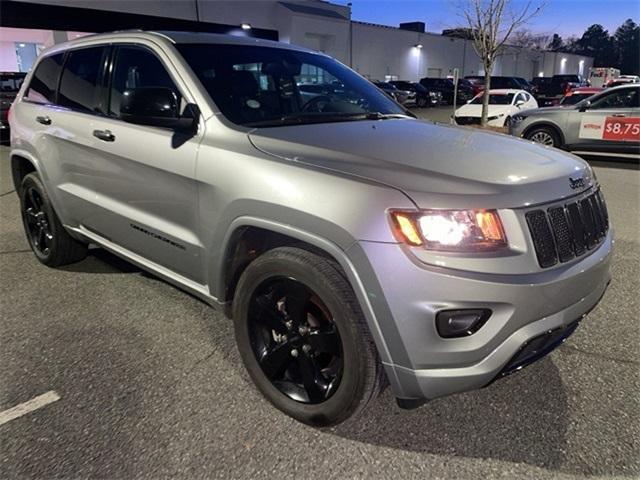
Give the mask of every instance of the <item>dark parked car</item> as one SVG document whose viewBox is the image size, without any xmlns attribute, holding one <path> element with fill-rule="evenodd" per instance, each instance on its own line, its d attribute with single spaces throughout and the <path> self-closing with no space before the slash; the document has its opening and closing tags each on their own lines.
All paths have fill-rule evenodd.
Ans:
<svg viewBox="0 0 640 480">
<path fill-rule="evenodd" d="M 420 80 L 420 84 L 431 91 L 436 91 L 441 93 L 443 101 L 449 104 L 453 104 L 454 90 L 454 85 L 453 80 L 446 78 L 430 78 L 426 77 Z M 459 81 L 457 91 L 457 104 L 465 103 L 475 96 L 473 89 L 469 84 L 461 83 Z"/>
<path fill-rule="evenodd" d="M 555 75 L 538 87 L 535 93 L 538 102 L 540 106 L 548 106 L 555 105 L 559 102 L 560 98 L 570 91 L 575 88 L 587 86 L 587 82 L 580 75 L 572 74 L 564 74 L 560 75 Z"/>
<path fill-rule="evenodd" d="M 410 92 L 399 89 L 391 83 L 389 82 L 373 81 L 374 84 L 384 92 L 400 104 L 404 104 L 409 100 Z"/>
<path fill-rule="evenodd" d="M 532 94 L 534 86 L 525 79 L 520 77 L 498 76 L 491 76 L 491 89 L 507 89 L 524 90 Z M 470 82 L 476 93 L 477 94 L 484 90 L 485 82 L 484 76 L 465 76 L 466 81 Z"/>
<path fill-rule="evenodd" d="M 397 88 L 401 90 L 410 92 L 409 94 L 408 103 L 416 104 L 415 106 L 423 108 L 423 107 L 439 105 L 442 100 L 442 93 L 435 91 L 431 91 L 419 83 L 415 82 L 403 81 L 398 80 L 389 82 Z"/>
<path fill-rule="evenodd" d="M 11 105 L 15 99 L 19 89 L 27 73 L 17 72 L 0 72 L 0 141 L 8 141 L 9 137 L 9 133 L 8 112 Z"/>
<path fill-rule="evenodd" d="M 531 83 L 533 87 L 532 94 L 537 98 L 542 92 L 546 90 L 548 85 L 552 81 L 551 77 L 536 77 L 532 79 Z"/>
</svg>

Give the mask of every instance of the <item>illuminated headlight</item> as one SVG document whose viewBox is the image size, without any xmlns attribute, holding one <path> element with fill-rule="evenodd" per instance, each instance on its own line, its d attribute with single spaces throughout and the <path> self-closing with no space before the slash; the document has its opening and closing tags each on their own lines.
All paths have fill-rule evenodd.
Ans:
<svg viewBox="0 0 640 480">
<path fill-rule="evenodd" d="M 467 252 L 491 251 L 507 247 L 507 240 L 498 213 L 494 210 L 428 210 L 417 212 L 413 211 L 393 210 L 391 214 L 396 238 L 404 243 L 429 250 Z"/>
<path fill-rule="evenodd" d="M 441 92 L 438 92 L 430 91 L 429 94 L 430 97 L 436 99 L 441 97 Z"/>
</svg>

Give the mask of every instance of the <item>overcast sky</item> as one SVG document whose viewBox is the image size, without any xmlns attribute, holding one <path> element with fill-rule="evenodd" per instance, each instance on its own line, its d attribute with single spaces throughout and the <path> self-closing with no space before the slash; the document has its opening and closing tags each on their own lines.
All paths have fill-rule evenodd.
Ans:
<svg viewBox="0 0 640 480">
<path fill-rule="evenodd" d="M 541 14 L 533 20 L 528 28 L 537 33 L 553 34 L 558 33 L 564 37 L 572 35 L 581 35 L 587 27 L 595 23 L 600 23 L 612 33 L 626 18 L 631 18 L 637 23 L 640 18 L 640 0 L 546 0 L 546 6 Z M 442 29 L 460 26 L 462 22 L 456 11 L 456 6 L 465 0 L 352 0 L 352 16 L 354 20 L 397 26 L 400 22 L 415 21 L 425 21 L 428 31 L 439 33 Z M 513 0 L 514 7 L 522 7 L 528 0 Z M 330 0 L 334 3 L 345 4 L 350 0 Z"/>
</svg>

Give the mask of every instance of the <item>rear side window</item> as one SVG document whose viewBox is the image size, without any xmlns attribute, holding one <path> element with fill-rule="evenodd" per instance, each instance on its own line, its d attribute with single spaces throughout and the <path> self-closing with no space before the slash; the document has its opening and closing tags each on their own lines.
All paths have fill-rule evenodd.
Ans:
<svg viewBox="0 0 640 480">
<path fill-rule="evenodd" d="M 122 98 L 125 91 L 138 88 L 159 87 L 172 89 L 180 102 L 181 94 L 161 61 L 150 51 L 144 48 L 132 46 L 124 46 L 118 48 L 114 65 L 112 82 L 110 94 L 109 112 L 111 116 L 119 117 Z"/>
<path fill-rule="evenodd" d="M 62 66 L 64 53 L 49 56 L 44 58 L 39 62 L 33 75 L 26 93 L 25 99 L 32 102 L 44 104 L 54 103 L 55 99 L 55 94 Z"/>
<path fill-rule="evenodd" d="M 99 83 L 104 62 L 105 47 L 92 47 L 69 51 L 61 79 L 58 103 L 62 106 L 83 112 L 100 112 L 100 90 Z"/>
</svg>

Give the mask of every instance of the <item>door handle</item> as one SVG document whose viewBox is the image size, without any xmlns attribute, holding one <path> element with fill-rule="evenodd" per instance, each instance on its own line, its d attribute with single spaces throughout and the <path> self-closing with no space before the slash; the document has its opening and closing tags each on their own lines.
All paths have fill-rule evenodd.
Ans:
<svg viewBox="0 0 640 480">
<path fill-rule="evenodd" d="M 37 116 L 36 119 L 36 121 L 44 125 L 50 125 L 52 122 L 49 116 Z"/>
<path fill-rule="evenodd" d="M 115 139 L 115 135 L 112 134 L 110 130 L 94 130 L 93 133 L 94 136 L 101 140 L 109 142 L 113 142 Z"/>
<path fill-rule="evenodd" d="M 612 117 L 625 117 L 628 115 L 624 114 L 612 114 Z"/>
</svg>

